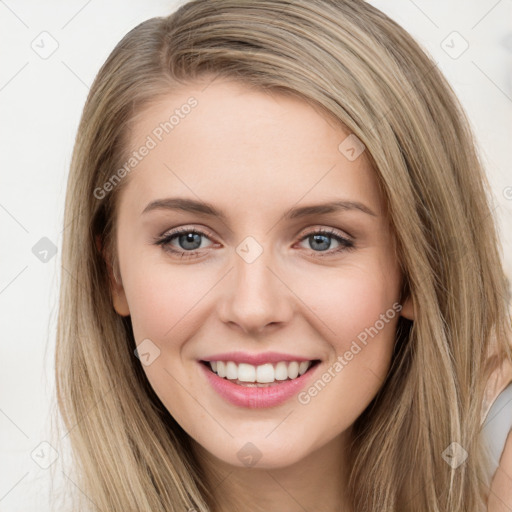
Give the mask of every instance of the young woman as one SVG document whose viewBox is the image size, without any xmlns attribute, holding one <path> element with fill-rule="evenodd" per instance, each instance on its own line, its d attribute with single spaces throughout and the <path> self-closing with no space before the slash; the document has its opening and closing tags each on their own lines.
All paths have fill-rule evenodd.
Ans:
<svg viewBox="0 0 512 512">
<path fill-rule="evenodd" d="M 75 510 L 142 511 L 225 511 L 474 512 L 511 509 L 512 441 L 500 442 L 501 466 L 497 470 L 483 426 L 496 399 L 512 380 L 509 300 L 485 175 L 463 110 L 435 64 L 400 26 L 364 1 L 198 0 L 184 4 L 172 16 L 147 20 L 128 33 L 109 56 L 93 84 L 80 122 L 67 190 L 56 367 L 59 405 L 78 471 Z"/>
</svg>

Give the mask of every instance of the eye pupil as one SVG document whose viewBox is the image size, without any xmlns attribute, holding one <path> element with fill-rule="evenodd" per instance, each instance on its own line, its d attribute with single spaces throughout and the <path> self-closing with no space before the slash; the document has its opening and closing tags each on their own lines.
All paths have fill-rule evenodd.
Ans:
<svg viewBox="0 0 512 512">
<path fill-rule="evenodd" d="M 190 232 L 180 236 L 179 239 L 180 245 L 185 244 L 183 248 L 185 249 L 194 250 L 200 247 L 201 243 L 200 239 L 201 235 L 196 233 L 192 233 Z M 194 244 L 194 238 L 196 238 L 195 242 L 199 242 L 199 244 L 195 247 L 188 247 L 186 244 L 190 243 Z"/>
<path fill-rule="evenodd" d="M 329 239 L 329 237 L 321 234 L 311 235 L 310 240 L 312 237 L 314 245 L 316 243 L 321 243 L 319 244 L 323 246 L 321 247 L 317 247 L 317 249 L 328 249 L 330 245 L 330 241 L 325 242 L 326 239 Z M 322 240 L 320 239 L 323 239 L 323 243 L 322 245 Z"/>
</svg>

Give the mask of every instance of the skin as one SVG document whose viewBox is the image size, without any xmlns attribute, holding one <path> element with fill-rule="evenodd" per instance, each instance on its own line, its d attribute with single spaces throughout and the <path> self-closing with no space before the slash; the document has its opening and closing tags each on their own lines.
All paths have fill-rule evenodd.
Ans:
<svg viewBox="0 0 512 512">
<path fill-rule="evenodd" d="M 488 508 L 488 512 L 510 512 L 512 509 L 512 430 L 507 438 L 503 453 L 502 454 L 499 465 L 495 473 L 493 478 L 489 495 Z"/>
<path fill-rule="evenodd" d="M 364 152 L 351 162 L 337 148 L 348 134 L 303 100 L 275 93 L 264 93 L 235 82 L 217 80 L 207 86 L 197 83 L 181 87 L 142 112 L 130 136 L 130 146 L 137 149 L 159 124 L 193 95 L 199 103 L 131 172 L 118 204 L 117 245 L 120 279 L 112 283 L 114 306 L 119 315 L 130 315 L 137 345 L 149 337 L 161 354 L 143 370 L 161 401 L 193 440 L 195 452 L 206 469 L 219 501 L 218 511 L 241 509 L 255 511 L 349 511 L 345 490 L 348 464 L 347 445 L 351 438 L 351 426 L 377 393 L 389 369 L 399 313 L 306 405 L 300 404 L 295 397 L 274 408 L 248 409 L 229 404 L 208 385 L 197 360 L 216 353 L 235 350 L 257 353 L 273 350 L 322 360 L 317 375 L 321 376 L 359 335 L 400 299 L 401 276 L 382 195 Z M 213 236 L 200 238 L 199 258 L 182 259 L 154 243 L 154 239 L 176 227 L 205 229 Z M 203 200 L 226 212 L 226 222 L 199 214 L 160 209 L 141 214 L 149 202 L 170 196 Z M 363 203 L 376 215 L 350 210 L 283 221 L 283 212 L 293 207 L 317 204 L 340 198 Z M 247 236 L 252 236 L 262 248 L 262 254 L 249 265 L 235 250 Z M 320 229 L 335 229 L 335 234 L 353 241 L 355 249 L 334 252 L 341 244 L 329 235 L 316 243 L 307 236 Z M 249 441 L 262 456 L 252 468 L 244 465 L 236 455 Z M 192 249 L 177 236 L 170 245 L 181 253 Z M 400 314 L 413 319 L 412 301 L 406 300 Z"/>
</svg>

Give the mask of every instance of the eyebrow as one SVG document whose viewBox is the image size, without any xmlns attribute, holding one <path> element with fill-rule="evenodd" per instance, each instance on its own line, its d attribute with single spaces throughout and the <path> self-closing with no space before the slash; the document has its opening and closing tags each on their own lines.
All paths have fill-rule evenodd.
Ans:
<svg viewBox="0 0 512 512">
<path fill-rule="evenodd" d="M 208 203 L 185 198 L 166 198 L 152 201 L 146 206 L 141 215 L 156 210 L 175 210 L 195 213 L 219 218 L 226 223 L 227 217 L 225 213 Z M 356 201 L 340 200 L 315 205 L 291 208 L 283 215 L 283 219 L 290 220 L 315 215 L 333 213 L 340 211 L 348 211 L 352 210 L 359 211 L 372 216 L 377 217 L 377 215 L 368 207 L 362 203 Z"/>
</svg>

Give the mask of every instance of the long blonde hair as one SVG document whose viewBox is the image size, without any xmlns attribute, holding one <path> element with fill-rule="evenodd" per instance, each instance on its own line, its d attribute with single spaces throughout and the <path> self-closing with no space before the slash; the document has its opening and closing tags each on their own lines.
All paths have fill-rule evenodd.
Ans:
<svg viewBox="0 0 512 512">
<path fill-rule="evenodd" d="M 415 321 L 400 318 L 392 366 L 383 387 L 354 425 L 355 438 L 351 454 L 350 495 L 355 511 L 475 512 L 483 510 L 489 482 L 480 432 L 480 416 L 484 387 L 491 370 L 488 355 L 494 346 L 497 358 L 510 358 L 510 319 L 506 301 L 507 292 L 490 198 L 491 194 L 466 116 L 444 76 L 408 33 L 383 13 L 361 0 L 196 0 L 185 4 L 169 17 L 148 19 L 130 31 L 110 54 L 93 83 L 80 121 L 67 187 L 62 254 L 62 272 L 56 353 L 57 400 L 78 472 L 76 510 L 88 510 L 93 502 L 100 510 L 126 512 L 214 511 L 216 506 L 201 467 L 190 451 L 189 439 L 152 390 L 134 353 L 135 343 L 129 318 L 120 317 L 113 309 L 109 286 L 109 272 L 118 273 L 115 242 L 116 204 L 124 181 L 99 200 L 96 193 L 126 160 L 130 128 L 146 106 L 175 87 L 208 77 L 227 77 L 255 87 L 296 95 L 316 106 L 363 142 L 385 197 L 404 277 L 403 297 L 413 297 Z M 458 442 L 470 456 L 455 469 L 442 458 L 450 443 Z"/>
</svg>

